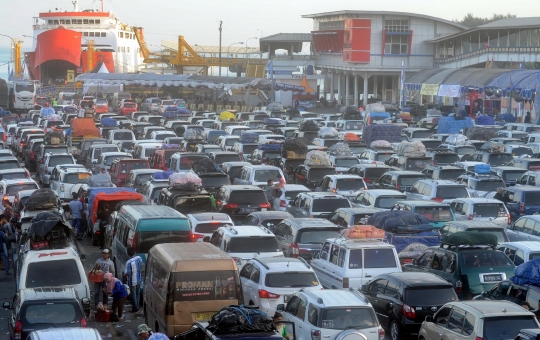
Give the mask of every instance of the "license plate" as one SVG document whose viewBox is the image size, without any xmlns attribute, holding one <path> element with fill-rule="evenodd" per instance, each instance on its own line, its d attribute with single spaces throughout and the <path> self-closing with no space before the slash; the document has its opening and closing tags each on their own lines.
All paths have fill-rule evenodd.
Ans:
<svg viewBox="0 0 540 340">
<path fill-rule="evenodd" d="M 483 275 L 484 281 L 485 282 L 495 282 L 502 281 L 502 275 L 500 274 L 493 274 L 489 275 Z"/>
<path fill-rule="evenodd" d="M 287 303 L 291 297 L 293 295 L 284 295 L 284 303 Z"/>
<path fill-rule="evenodd" d="M 257 209 L 255 208 L 241 208 L 240 211 L 240 213 L 249 213 L 257 211 Z"/>
<path fill-rule="evenodd" d="M 91 175 L 86 173 L 82 173 L 78 175 L 79 179 L 86 179 Z"/>
<path fill-rule="evenodd" d="M 216 312 L 208 312 L 206 313 L 194 313 L 195 315 L 195 321 L 209 321 L 215 313 Z"/>
</svg>

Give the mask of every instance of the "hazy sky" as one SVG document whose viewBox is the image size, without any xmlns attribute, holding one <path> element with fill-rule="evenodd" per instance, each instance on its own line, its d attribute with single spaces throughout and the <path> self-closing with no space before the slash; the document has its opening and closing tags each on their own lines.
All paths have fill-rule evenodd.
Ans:
<svg viewBox="0 0 540 340">
<path fill-rule="evenodd" d="M 512 13 L 519 17 L 540 16 L 540 2 L 532 0 L 483 0 L 479 1 L 461 0 L 381 0 L 377 1 L 329 0 L 193 0 L 104 0 L 105 9 L 111 11 L 125 23 L 143 27 L 148 44 L 159 44 L 161 40 L 176 40 L 177 35 L 184 35 L 190 45 L 218 45 L 218 32 L 219 20 L 223 21 L 223 46 L 255 37 L 266 36 L 282 32 L 309 32 L 312 27 L 312 19 L 302 19 L 300 15 L 340 10 L 379 10 L 418 13 L 442 18 L 450 20 L 460 18 L 470 12 L 477 16 L 490 17 L 494 13 Z M 0 34 L 5 34 L 15 38 L 25 35 L 32 35 L 32 17 L 57 7 L 69 10 L 73 8 L 70 0 L 0 0 Z M 97 0 L 79 0 L 79 9 L 98 8 L 101 2 Z M 24 49 L 29 50 L 32 44 L 32 39 L 24 38 Z M 0 36 L 0 46 L 9 46 L 9 39 Z M 253 39 L 247 44 L 252 47 L 257 46 L 257 41 Z"/>
</svg>

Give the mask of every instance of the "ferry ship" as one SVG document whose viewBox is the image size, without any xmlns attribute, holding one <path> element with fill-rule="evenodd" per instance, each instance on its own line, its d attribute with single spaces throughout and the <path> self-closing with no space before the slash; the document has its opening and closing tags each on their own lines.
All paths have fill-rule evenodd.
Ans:
<svg viewBox="0 0 540 340">
<path fill-rule="evenodd" d="M 38 17 L 33 17 L 33 47 L 34 51 L 25 53 L 26 62 L 30 79 L 39 80 L 44 84 L 61 83 L 78 74 L 99 71 L 113 73 L 137 73 L 143 62 L 137 35 L 143 35 L 142 28 L 133 27 L 123 23 L 112 13 L 104 10 L 103 0 L 99 9 L 89 9 L 79 10 L 78 1 L 73 0 L 73 9 L 69 11 L 57 8 L 46 12 L 41 12 Z"/>
</svg>

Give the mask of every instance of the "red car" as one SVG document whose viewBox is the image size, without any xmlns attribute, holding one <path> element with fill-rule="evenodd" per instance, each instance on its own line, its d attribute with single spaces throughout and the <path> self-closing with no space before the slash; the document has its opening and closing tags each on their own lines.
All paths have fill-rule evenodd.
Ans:
<svg viewBox="0 0 540 340">
<path fill-rule="evenodd" d="M 123 115 L 129 115 L 132 113 L 137 111 L 137 104 L 133 102 L 124 102 L 122 106 L 118 109 L 119 113 Z"/>
<path fill-rule="evenodd" d="M 119 187 L 123 187 L 126 179 L 131 170 L 142 169 L 150 169 L 150 166 L 148 160 L 134 159 L 118 159 L 113 161 L 111 165 L 109 170 L 112 183 Z"/>
<path fill-rule="evenodd" d="M 98 113 L 108 113 L 109 111 L 108 103 L 107 100 L 103 99 L 97 99 L 96 101 L 95 108 L 95 112 Z"/>
</svg>

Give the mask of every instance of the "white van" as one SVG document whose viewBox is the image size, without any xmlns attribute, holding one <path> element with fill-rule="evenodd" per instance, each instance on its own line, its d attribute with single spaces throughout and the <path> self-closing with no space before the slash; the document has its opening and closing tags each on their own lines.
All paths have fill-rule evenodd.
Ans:
<svg viewBox="0 0 540 340">
<path fill-rule="evenodd" d="M 357 239 L 336 238 L 326 240 L 318 256 L 309 262 L 323 287 L 335 289 L 352 288 L 356 289 L 369 282 L 379 275 L 402 271 L 398 255 L 394 246 L 378 239 Z"/>
</svg>

